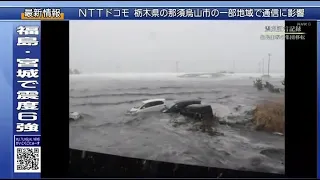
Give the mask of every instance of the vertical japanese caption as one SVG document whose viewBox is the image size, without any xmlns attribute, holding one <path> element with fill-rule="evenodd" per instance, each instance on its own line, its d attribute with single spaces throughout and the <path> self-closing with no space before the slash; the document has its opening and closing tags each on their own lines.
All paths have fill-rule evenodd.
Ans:
<svg viewBox="0 0 320 180">
<path fill-rule="evenodd" d="M 39 60 L 40 56 L 36 57 L 37 56 L 33 54 L 39 54 L 40 50 L 39 38 L 40 36 L 40 26 L 18 26 L 16 30 L 17 36 L 17 41 L 16 48 L 18 49 L 16 59 L 17 65 L 16 78 L 17 82 L 16 93 L 17 102 L 16 111 L 17 109 L 16 133 L 30 133 L 40 135 L 38 134 L 39 130 L 39 94 L 40 85 L 39 80 Z M 31 52 L 33 51 L 39 51 L 37 52 Z"/>
</svg>

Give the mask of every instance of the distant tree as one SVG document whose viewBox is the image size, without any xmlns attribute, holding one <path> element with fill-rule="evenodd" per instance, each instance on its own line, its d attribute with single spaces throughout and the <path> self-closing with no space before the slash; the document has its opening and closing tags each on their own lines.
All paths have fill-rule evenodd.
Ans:
<svg viewBox="0 0 320 180">
<path fill-rule="evenodd" d="M 80 74 L 80 71 L 76 69 L 74 69 L 73 74 Z"/>
</svg>

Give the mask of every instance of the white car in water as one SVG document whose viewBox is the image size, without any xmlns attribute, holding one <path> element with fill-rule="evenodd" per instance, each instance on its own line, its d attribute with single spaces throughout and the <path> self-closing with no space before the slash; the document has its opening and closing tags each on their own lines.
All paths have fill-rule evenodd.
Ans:
<svg viewBox="0 0 320 180">
<path fill-rule="evenodd" d="M 80 113 L 76 112 L 70 112 L 69 116 L 69 120 L 79 120 L 81 117 Z"/>
<path fill-rule="evenodd" d="M 134 107 L 130 110 L 129 109 L 128 114 L 134 114 L 144 112 L 161 112 L 165 107 L 166 109 L 165 100 L 166 99 L 150 99 L 148 100 L 142 101 L 142 104 L 140 106 Z"/>
</svg>

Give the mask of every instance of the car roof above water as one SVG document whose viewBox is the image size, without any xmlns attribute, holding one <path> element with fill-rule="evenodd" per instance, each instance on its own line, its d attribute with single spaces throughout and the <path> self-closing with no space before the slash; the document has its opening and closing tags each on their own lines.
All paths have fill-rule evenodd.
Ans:
<svg viewBox="0 0 320 180">
<path fill-rule="evenodd" d="M 175 104 L 180 104 L 189 103 L 200 104 L 201 102 L 201 100 L 196 99 L 193 99 L 189 100 L 181 100 L 175 101 Z"/>
<path fill-rule="evenodd" d="M 211 105 L 195 104 L 193 104 L 186 107 L 189 108 L 205 108 L 210 107 L 211 109 Z"/>
<path fill-rule="evenodd" d="M 194 104 L 193 104 L 188 106 L 187 105 L 186 110 L 192 112 L 204 113 L 208 113 L 212 114 L 213 112 L 211 105 Z"/>
<path fill-rule="evenodd" d="M 164 102 L 166 100 L 162 98 L 158 98 L 160 99 L 149 99 L 141 102 L 145 103 L 144 104 L 152 102 L 160 101 Z"/>
</svg>

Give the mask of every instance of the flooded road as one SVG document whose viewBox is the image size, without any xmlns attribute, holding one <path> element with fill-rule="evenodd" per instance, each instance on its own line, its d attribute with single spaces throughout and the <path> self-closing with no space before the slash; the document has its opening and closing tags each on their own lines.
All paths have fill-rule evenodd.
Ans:
<svg viewBox="0 0 320 180">
<path fill-rule="evenodd" d="M 284 137 L 265 132 L 257 132 L 248 124 L 251 118 L 248 112 L 254 109 L 257 104 L 265 100 L 284 98 L 284 94 L 273 94 L 266 91 L 257 91 L 253 86 L 254 74 L 234 74 L 226 77 L 212 78 L 179 78 L 174 74 L 99 74 L 95 75 L 78 75 L 70 76 L 70 111 L 80 112 L 83 116 L 82 120 L 70 122 L 70 148 L 138 158 L 196 165 L 277 173 L 284 173 Z M 125 116 L 126 111 L 139 104 L 145 99 L 165 98 L 169 103 L 174 100 L 195 99 L 201 99 L 203 104 L 210 104 L 216 114 L 220 119 L 220 124 L 215 128 L 219 134 L 212 135 L 192 129 L 196 125 L 181 116 L 156 113 L 141 114 L 136 116 Z M 270 82 L 280 86 L 283 77 L 275 74 Z"/>
</svg>

